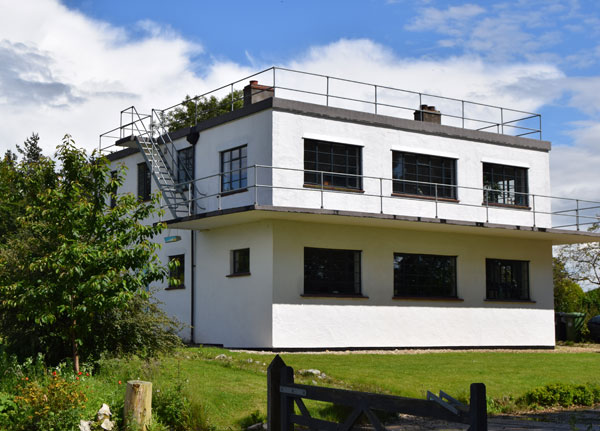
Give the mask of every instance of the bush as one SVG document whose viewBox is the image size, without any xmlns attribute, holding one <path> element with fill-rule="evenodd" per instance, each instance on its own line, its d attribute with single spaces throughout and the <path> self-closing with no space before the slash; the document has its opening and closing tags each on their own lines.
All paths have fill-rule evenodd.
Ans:
<svg viewBox="0 0 600 431">
<path fill-rule="evenodd" d="M 184 392 L 180 384 L 179 386 L 155 390 L 153 394 L 153 411 L 156 416 L 156 419 L 170 431 L 211 431 L 215 428 L 210 425 L 203 407 L 201 405 L 191 402 Z"/>
<path fill-rule="evenodd" d="M 567 407 L 580 405 L 583 406 L 590 406 L 596 403 L 600 402 L 600 386 L 594 385 L 579 385 L 556 383 L 537 388 L 528 392 L 519 400 L 521 404 L 525 404 L 532 407 L 551 407 L 556 406 Z"/>
</svg>

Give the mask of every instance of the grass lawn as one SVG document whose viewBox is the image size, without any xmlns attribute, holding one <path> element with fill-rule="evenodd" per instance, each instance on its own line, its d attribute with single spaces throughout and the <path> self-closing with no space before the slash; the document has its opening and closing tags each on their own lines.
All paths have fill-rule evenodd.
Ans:
<svg viewBox="0 0 600 431">
<path fill-rule="evenodd" d="M 296 370 L 314 368 L 328 375 L 326 379 L 297 376 L 296 382 L 311 384 L 315 381 L 320 385 L 414 397 L 424 398 L 427 390 L 434 392 L 441 390 L 459 398 L 468 398 L 470 382 L 482 382 L 486 384 L 488 397 L 499 399 L 510 396 L 517 398 L 529 390 L 549 383 L 600 384 L 600 353 L 464 352 L 445 353 L 400 354 L 281 354 L 284 361 Z M 183 383 L 185 390 L 193 401 L 204 406 L 209 421 L 219 429 L 239 429 L 239 422 L 257 410 L 266 416 L 266 370 L 274 354 L 238 353 L 216 348 L 188 348 L 173 356 L 148 364 L 138 361 L 118 361 L 107 364 L 96 378 L 108 382 L 142 377 L 152 381 L 156 388 Z M 230 358 L 214 359 L 222 353 Z"/>
</svg>

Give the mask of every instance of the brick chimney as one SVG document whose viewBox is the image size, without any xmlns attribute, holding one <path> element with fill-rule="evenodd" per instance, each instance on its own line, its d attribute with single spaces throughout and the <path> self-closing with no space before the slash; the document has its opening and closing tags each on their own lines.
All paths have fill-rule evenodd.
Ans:
<svg viewBox="0 0 600 431">
<path fill-rule="evenodd" d="M 259 82 L 255 80 L 251 80 L 249 85 L 245 86 L 243 90 L 244 94 L 244 107 L 257 102 L 270 98 L 274 97 L 274 91 L 273 87 L 266 86 L 257 84 Z"/>
<path fill-rule="evenodd" d="M 438 124 L 441 124 L 441 112 L 435 109 L 435 106 L 421 105 L 420 110 L 414 111 L 414 121 L 420 121 Z"/>
</svg>

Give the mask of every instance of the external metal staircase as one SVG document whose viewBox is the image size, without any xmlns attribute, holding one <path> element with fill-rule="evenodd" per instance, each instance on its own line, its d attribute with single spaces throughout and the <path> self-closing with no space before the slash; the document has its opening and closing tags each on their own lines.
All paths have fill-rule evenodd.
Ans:
<svg viewBox="0 0 600 431">
<path fill-rule="evenodd" d="M 153 110 L 151 115 L 141 115 L 135 107 L 131 107 L 121 113 L 129 117 L 132 121 L 120 127 L 131 131 L 130 142 L 134 142 L 142 155 L 161 193 L 164 204 L 174 218 L 192 215 L 195 209 L 203 210 L 194 203 L 202 195 L 196 187 L 190 172 L 183 166 L 186 176 L 192 180 L 179 184 L 176 179 L 175 172 L 177 172 L 177 154 L 173 142 L 167 129 L 161 111 Z"/>
</svg>

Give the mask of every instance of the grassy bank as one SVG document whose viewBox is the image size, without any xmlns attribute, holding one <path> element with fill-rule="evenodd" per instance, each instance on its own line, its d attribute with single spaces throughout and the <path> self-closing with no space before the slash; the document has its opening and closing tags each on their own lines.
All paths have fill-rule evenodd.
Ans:
<svg viewBox="0 0 600 431">
<path fill-rule="evenodd" d="M 515 400 L 531 390 L 552 383 L 600 385 L 600 353 L 466 352 L 399 354 L 281 354 L 284 361 L 296 370 L 318 369 L 327 377 L 296 373 L 296 382 L 422 398 L 428 389 L 434 392 L 441 390 L 466 400 L 471 382 L 482 382 L 486 384 L 489 398 L 504 401 L 489 404 L 494 408 L 515 408 L 514 402 L 507 404 L 507 400 Z M 149 362 L 130 358 L 102 361 L 89 377 L 84 375 L 78 381 L 82 389 L 90 398 L 86 408 L 92 412 L 103 399 L 117 408 L 121 405 L 126 381 L 139 378 L 152 381 L 155 389 L 164 392 L 169 391 L 185 395 L 197 409 L 201 407 L 206 421 L 216 429 L 240 429 L 240 424 L 266 415 L 266 369 L 274 355 L 230 351 L 214 348 L 191 348 L 181 350 L 174 355 Z"/>
</svg>

